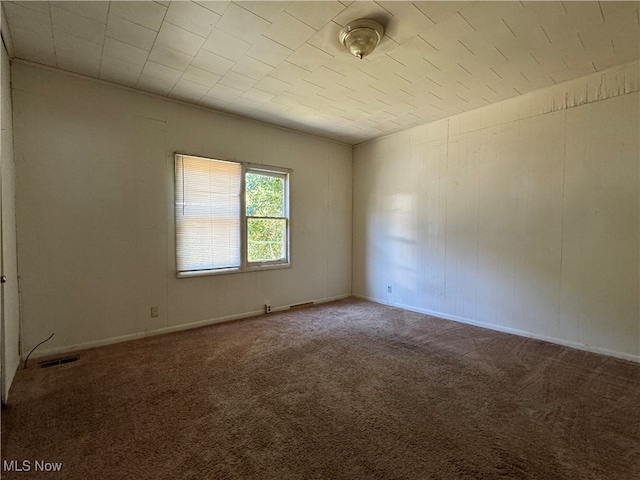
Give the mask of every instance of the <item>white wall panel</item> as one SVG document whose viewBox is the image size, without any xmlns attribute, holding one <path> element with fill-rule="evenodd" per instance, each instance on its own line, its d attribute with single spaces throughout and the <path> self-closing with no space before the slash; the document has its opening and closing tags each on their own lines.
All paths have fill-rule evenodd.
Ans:
<svg viewBox="0 0 640 480">
<path fill-rule="evenodd" d="M 424 312 L 633 359 L 640 360 L 640 208 L 639 104 L 636 63 L 493 105 L 357 146 L 354 152 L 354 259 L 353 294 Z M 387 282 L 394 282 L 394 294 L 387 294 Z"/>
<path fill-rule="evenodd" d="M 6 276 L 7 282 L 2 285 L 3 319 L 3 330 L 0 334 L 2 341 L 3 370 L 2 387 L 2 401 L 6 400 L 12 382 L 20 361 L 20 322 L 17 262 L 16 227 L 15 182 L 15 168 L 13 144 L 13 133 L 12 110 L 10 87 L 10 78 L 11 74 L 9 58 L 3 44 L 0 49 L 1 53 L 1 105 L 0 109 L 1 119 L 0 172 L 2 201 L 1 229 L 2 237 L 2 275 Z M 7 38 L 7 33 L 3 30 L 3 37 Z"/>
<path fill-rule="evenodd" d="M 260 312 L 267 301 L 275 307 L 348 295 L 351 290 L 351 230 L 352 150 L 349 146 L 170 101 L 51 70 L 16 63 L 13 78 L 15 117 L 19 257 L 23 310 L 24 344 L 27 350 L 55 331 L 54 339 L 38 350 L 39 354 L 90 345 Z M 203 156 L 293 168 L 291 187 L 293 267 L 280 270 L 176 279 L 173 193 L 174 155 L 176 151 Z M 150 306 L 159 306 L 159 318 L 150 317 Z"/>
</svg>

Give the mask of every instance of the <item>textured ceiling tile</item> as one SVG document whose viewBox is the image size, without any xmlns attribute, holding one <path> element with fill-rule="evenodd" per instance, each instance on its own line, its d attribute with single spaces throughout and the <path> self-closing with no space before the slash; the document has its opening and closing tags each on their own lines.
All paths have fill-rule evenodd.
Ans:
<svg viewBox="0 0 640 480">
<path fill-rule="evenodd" d="M 413 3 L 418 4 L 422 2 L 401 1 L 397 0 L 391 0 L 389 1 L 376 1 L 377 4 L 392 15 L 396 14 L 407 7 Z"/>
<path fill-rule="evenodd" d="M 554 43 L 550 46 L 553 50 L 561 55 L 565 55 L 579 53 L 583 52 L 585 48 L 582 40 L 578 33 L 573 31 L 568 31 L 563 34 L 561 41 L 554 40 Z"/>
<path fill-rule="evenodd" d="M 262 91 L 275 95 L 279 95 L 285 91 L 293 85 L 282 81 L 272 77 L 268 75 L 261 80 L 255 84 L 255 88 Z"/>
<path fill-rule="evenodd" d="M 512 19 L 527 13 L 526 12 L 525 2 L 517 1 L 508 1 L 485 2 L 488 10 L 497 18 Z"/>
<path fill-rule="evenodd" d="M 208 87 L 182 79 L 180 79 L 175 85 L 169 94 L 169 97 L 184 101 L 196 103 L 206 94 L 209 89 Z"/>
<path fill-rule="evenodd" d="M 135 65 L 143 66 L 146 62 L 149 55 L 148 51 L 108 37 L 106 37 L 105 40 L 103 54 Z"/>
<path fill-rule="evenodd" d="M 626 32 L 622 30 L 613 34 L 612 41 L 614 48 L 615 55 L 619 55 L 621 59 L 621 63 L 625 63 L 640 56 L 640 42 L 639 37 L 640 33 L 637 29 L 635 32 Z"/>
<path fill-rule="evenodd" d="M 483 65 L 489 68 L 508 62 L 506 58 L 496 47 L 496 43 L 489 43 L 476 39 L 465 39 L 465 41 L 459 44 L 466 50 L 473 52 L 470 56 L 465 54 L 460 50 L 461 56 L 463 62 L 473 66 L 479 64 Z"/>
<path fill-rule="evenodd" d="M 229 1 L 207 0 L 200 1 L 193 2 L 217 14 L 222 15 L 230 3 Z"/>
<path fill-rule="evenodd" d="M 16 56 L 178 99 L 348 141 L 352 143 L 464 111 L 639 58 L 640 54 L 640 19 L 637 2 L 600 3 L 520 2 L 418 2 L 412 5 L 402 2 L 356 2 L 343 9 L 343 3 L 275 2 L 162 2 L 160 10 L 168 12 L 163 26 L 152 16 L 140 16 L 145 4 L 110 5 L 106 34 L 97 27 L 106 17 L 104 4 L 93 3 L 36 4 L 4 2 L 4 7 L 15 45 Z M 371 55 L 361 61 L 350 55 L 338 41 L 341 24 L 363 17 L 375 18 L 385 25 L 388 33 Z M 140 23 L 162 29 L 158 32 L 118 16 L 114 12 Z M 339 12 L 333 20 L 333 9 Z"/>
<path fill-rule="evenodd" d="M 343 86 L 338 82 L 334 84 L 326 87 L 325 94 L 329 97 L 338 101 L 347 101 L 347 100 L 351 94 L 355 93 L 355 91 L 347 88 Z"/>
<path fill-rule="evenodd" d="M 524 64 L 529 65 L 537 63 L 536 59 L 530 55 L 531 46 L 526 42 L 512 41 L 510 42 L 504 42 L 496 45 L 500 53 L 510 60 L 508 64 L 514 65 L 520 67 Z M 497 64 L 493 66 L 497 66 Z"/>
<path fill-rule="evenodd" d="M 101 61 L 100 74 L 99 78 L 112 82 L 132 87 L 136 85 L 142 70 L 142 66 L 133 65 L 126 62 L 103 55 Z"/>
<path fill-rule="evenodd" d="M 201 6 L 191 2 L 183 1 L 173 1 L 170 5 L 165 17 L 164 21 L 185 29 L 202 37 L 208 37 L 221 16 Z"/>
<path fill-rule="evenodd" d="M 176 82 L 172 82 L 165 79 L 160 78 L 148 75 L 143 73 L 140 76 L 137 83 L 137 88 L 148 92 L 153 93 L 164 96 L 168 95 L 173 88 Z"/>
<path fill-rule="evenodd" d="M 285 61 L 269 73 L 269 76 L 276 78 L 284 82 L 291 84 L 295 84 L 302 79 L 307 77 L 311 72 Z"/>
<path fill-rule="evenodd" d="M 50 15 L 50 2 L 26 1 L 11 1 L 3 0 L 2 3 L 5 9 L 8 4 L 18 5 L 33 11 L 43 13 Z"/>
<path fill-rule="evenodd" d="M 411 4 L 410 6 L 402 10 L 391 19 L 386 29 L 385 34 L 400 44 L 408 40 L 427 28 L 435 24 L 427 18 L 423 13 Z"/>
<path fill-rule="evenodd" d="M 442 20 L 441 22 L 422 31 L 419 35 L 429 46 L 437 51 L 447 49 L 451 43 L 465 38 L 474 34 L 474 30 L 460 15 L 455 15 Z"/>
<path fill-rule="evenodd" d="M 106 36 L 148 51 L 150 51 L 157 35 L 157 32 L 138 25 L 116 16 L 110 14 L 106 30 Z"/>
<path fill-rule="evenodd" d="M 434 23 L 438 23 L 447 18 L 456 15 L 458 11 L 459 11 L 472 3 L 467 1 L 422 1 L 413 3 L 420 10 Z"/>
<path fill-rule="evenodd" d="M 488 2 L 476 1 L 462 8 L 457 15 L 470 25 L 469 26 L 475 30 L 482 30 L 494 24 L 496 20 L 500 18 L 500 14 L 497 14 L 491 7 Z"/>
<path fill-rule="evenodd" d="M 268 103 L 260 105 L 257 109 L 252 110 L 251 117 L 256 120 L 264 122 L 275 125 L 278 125 L 280 120 L 278 114 L 274 111 L 269 111 L 262 108 L 266 105 L 270 105 Z"/>
<path fill-rule="evenodd" d="M 29 30 L 18 28 L 11 28 L 11 35 L 15 52 L 17 56 L 41 63 L 45 65 L 56 66 L 55 53 L 52 34 L 50 33 L 42 35 Z"/>
<path fill-rule="evenodd" d="M 291 2 L 287 1 L 259 1 L 241 1 L 235 2 L 251 12 L 270 22 L 273 22 Z"/>
<path fill-rule="evenodd" d="M 567 18 L 566 9 L 560 1 L 550 1 L 546 2 L 528 1 L 524 3 L 524 12 L 528 18 L 539 23 L 553 19 L 559 22 L 566 22 Z"/>
<path fill-rule="evenodd" d="M 393 72 L 387 71 L 395 65 L 394 60 L 386 55 L 383 56 L 379 56 L 374 58 L 368 57 L 362 61 L 358 62 L 357 66 L 357 70 L 364 73 L 374 80 L 379 80 L 381 74 L 389 75 Z"/>
<path fill-rule="evenodd" d="M 221 76 L 201 69 L 192 65 L 190 65 L 183 74 L 182 79 L 191 82 L 210 87 L 214 85 L 220 80 Z"/>
<path fill-rule="evenodd" d="M 248 42 L 253 42 L 259 38 L 266 29 L 270 26 L 270 22 L 239 6 L 232 2 L 226 10 L 216 25 L 217 28 L 232 35 L 237 36 Z"/>
<path fill-rule="evenodd" d="M 380 92 L 371 88 L 368 84 L 364 86 L 358 91 L 353 93 L 350 97 L 369 105 L 371 110 L 376 111 L 382 108 L 386 108 L 390 104 L 374 104 L 379 96 L 380 96 Z"/>
<path fill-rule="evenodd" d="M 342 11 L 347 8 L 338 1 L 322 1 L 304 2 L 294 1 L 288 5 L 285 11 L 304 23 L 317 30 L 323 27 L 327 22 L 331 20 Z"/>
<path fill-rule="evenodd" d="M 307 43 L 305 43 L 292 54 L 288 57 L 287 61 L 307 70 L 312 71 L 316 69 L 333 58 L 331 55 Z"/>
<path fill-rule="evenodd" d="M 628 58 L 622 55 L 617 54 L 609 57 L 602 58 L 594 60 L 593 64 L 595 67 L 596 71 L 599 71 L 622 64 L 637 58 L 637 55 L 633 55 Z M 557 73 L 553 72 L 551 75 L 555 81 Z"/>
<path fill-rule="evenodd" d="M 294 94 L 288 91 L 287 91 L 277 95 L 271 102 L 287 106 L 292 108 L 298 106 L 300 102 L 301 98 Z"/>
<path fill-rule="evenodd" d="M 369 82 L 375 79 L 361 71 L 357 70 L 356 72 L 351 72 L 344 78 L 338 81 L 338 84 L 343 86 L 347 88 L 352 92 L 360 92 L 364 86 L 368 86 Z"/>
<path fill-rule="evenodd" d="M 591 54 L 586 50 L 582 50 L 569 54 L 563 55 L 562 59 L 566 64 L 569 69 L 572 69 L 580 66 L 584 64 L 591 63 L 593 58 Z"/>
<path fill-rule="evenodd" d="M 200 50 L 192 62 L 192 65 L 198 68 L 220 75 L 224 75 L 235 63 L 220 56 L 205 50 Z"/>
<path fill-rule="evenodd" d="M 553 52 L 535 52 L 531 52 L 531 55 L 536 59 L 536 64 L 533 68 L 538 71 L 547 74 L 564 71 L 567 67 L 566 63 L 562 59 L 559 55 Z M 531 70 L 524 68 L 523 73 L 531 72 Z"/>
<path fill-rule="evenodd" d="M 229 71 L 219 80 L 219 84 L 234 88 L 241 91 L 245 92 L 249 90 L 256 84 L 256 80 L 233 71 Z"/>
<path fill-rule="evenodd" d="M 358 110 L 361 106 L 362 108 L 363 103 L 356 99 L 348 96 L 339 98 L 339 100 L 344 107 L 349 111 L 353 111 L 358 114 L 362 118 L 364 118 L 363 114 L 364 113 Z M 331 93 L 333 92 L 328 92 L 328 96 L 336 97 Z"/>
<path fill-rule="evenodd" d="M 324 66 L 333 70 L 344 74 L 349 75 L 357 71 L 357 67 L 362 63 L 362 60 L 355 57 L 345 50 L 343 50 L 332 58 L 323 63 Z"/>
<path fill-rule="evenodd" d="M 285 12 L 278 17 L 273 23 L 264 33 L 265 36 L 293 50 L 299 47 L 312 36 L 317 32 L 315 30 Z"/>
<path fill-rule="evenodd" d="M 543 19 L 540 24 L 541 30 L 550 43 L 555 46 L 560 46 L 565 42 L 567 38 L 574 36 L 578 30 L 577 26 L 568 21 L 562 22 L 554 18 L 552 19 Z"/>
<path fill-rule="evenodd" d="M 523 71 L 522 73 L 527 79 L 530 84 L 534 90 L 546 87 L 554 84 L 555 80 L 549 75 L 543 72 L 537 71 L 529 72 L 528 74 Z M 487 97 L 491 103 L 498 102 L 499 95 Z M 593 71 L 595 72 L 595 68 Z"/>
<path fill-rule="evenodd" d="M 183 71 L 189 66 L 194 57 L 165 46 L 159 43 L 156 43 L 149 55 L 149 60 L 178 70 Z"/>
<path fill-rule="evenodd" d="M 387 53 L 387 55 L 405 66 L 421 66 L 424 58 L 430 54 L 432 54 L 437 51 L 423 39 L 419 36 L 415 36 Z"/>
<path fill-rule="evenodd" d="M 142 72 L 143 65 L 136 65 L 126 61 L 103 54 L 101 61 L 101 65 L 100 78 L 106 78 L 110 76 L 124 77 L 137 80 L 137 79 Z"/>
<path fill-rule="evenodd" d="M 73 56 L 90 59 L 95 62 L 99 60 L 102 54 L 103 47 L 99 44 L 94 43 L 72 35 L 59 31 L 54 31 L 54 44 L 57 54 L 63 50 L 67 56 Z"/>
<path fill-rule="evenodd" d="M 260 105 L 259 110 L 272 114 L 278 115 L 285 112 L 291 108 L 288 106 L 271 102 Z"/>
<path fill-rule="evenodd" d="M 109 13 L 120 17 L 147 28 L 157 31 L 160 29 L 162 22 L 167 10 L 164 6 L 154 2 L 142 1 L 112 1 Z"/>
<path fill-rule="evenodd" d="M 558 83 L 576 78 L 590 74 L 595 72 L 593 64 L 591 62 L 573 67 L 562 72 L 552 74 L 553 79 Z M 522 92 L 525 90 L 517 88 Z"/>
<path fill-rule="evenodd" d="M 98 77 L 100 70 L 101 60 L 99 56 L 79 56 L 74 53 L 63 50 L 56 50 L 56 61 L 58 68 L 88 76 Z"/>
<path fill-rule="evenodd" d="M 301 81 L 294 84 L 287 89 L 287 93 L 300 97 L 299 101 L 303 102 L 306 99 L 311 98 L 315 95 L 324 91 L 324 87 L 316 84 L 307 82 L 306 79 L 301 80 Z"/>
<path fill-rule="evenodd" d="M 240 96 L 244 92 L 240 90 L 231 87 L 220 83 L 218 83 L 209 90 L 208 94 L 216 97 L 230 102 L 234 100 Z"/>
<path fill-rule="evenodd" d="M 242 57 L 246 52 L 250 48 L 251 44 L 218 29 L 214 29 L 209 36 L 201 48 L 221 56 L 230 60 L 236 61 Z"/>
<path fill-rule="evenodd" d="M 281 63 L 294 52 L 292 50 L 263 36 L 261 36 L 245 54 L 250 57 L 261 61 L 273 67 L 275 67 Z"/>
<path fill-rule="evenodd" d="M 157 37 L 156 42 L 188 55 L 194 56 L 200 49 L 204 43 L 205 39 L 186 30 L 178 27 L 164 21 Z"/>
<path fill-rule="evenodd" d="M 613 37 L 613 32 L 609 32 L 605 28 L 596 32 L 582 32 L 580 36 L 585 49 L 591 53 L 591 55 L 600 56 L 608 56 L 614 53 L 614 46 L 611 40 Z M 638 45 L 637 40 L 634 44 Z"/>
<path fill-rule="evenodd" d="M 334 86 L 338 82 L 345 80 L 345 75 L 338 72 L 333 71 L 324 67 L 319 67 L 310 75 L 306 77 L 306 80 L 317 85 L 327 88 Z"/>
<path fill-rule="evenodd" d="M 201 98 L 196 104 L 215 109 L 222 110 L 231 102 L 223 98 L 215 95 L 207 94 Z"/>
<path fill-rule="evenodd" d="M 342 27 L 333 21 L 329 22 L 309 39 L 307 43 L 326 52 L 331 55 L 335 55 L 343 53 L 345 51 L 345 47 L 339 42 L 339 34 Z"/>
<path fill-rule="evenodd" d="M 234 100 L 231 105 L 233 111 L 236 107 L 240 107 L 241 111 L 246 109 L 251 110 L 258 109 L 261 105 L 261 103 L 250 100 L 241 96 Z"/>
<path fill-rule="evenodd" d="M 49 10 L 45 12 L 31 10 L 25 6 L 24 2 L 19 4 L 11 2 L 2 2 L 2 6 L 8 22 L 10 22 L 11 30 L 16 29 L 21 29 L 30 31 L 42 35 L 51 35 L 52 29 L 52 25 L 51 16 Z"/>
<path fill-rule="evenodd" d="M 525 87 L 529 83 L 525 76 L 523 76 L 521 71 L 523 66 L 526 68 L 532 66 L 534 62 L 529 62 L 525 64 L 516 65 L 509 63 L 497 66 L 493 69 L 502 81 L 506 82 L 519 90 Z"/>
<path fill-rule="evenodd" d="M 603 25 L 605 20 L 599 4 L 601 2 L 587 1 L 582 1 L 580 2 L 562 2 L 562 4 L 566 10 L 568 15 L 573 19 L 572 22 L 579 28 L 585 28 Z"/>
<path fill-rule="evenodd" d="M 261 104 L 268 102 L 276 96 L 263 91 L 253 89 L 244 93 L 241 97 L 242 98 Z"/>
<path fill-rule="evenodd" d="M 540 27 L 541 25 L 535 22 L 531 22 L 529 18 L 522 17 L 504 20 L 504 22 L 515 35 L 516 39 L 523 42 L 528 43 L 531 47 L 536 48 L 550 45 L 550 39 Z"/>
<path fill-rule="evenodd" d="M 87 18 L 67 10 L 51 6 L 51 12 L 53 29 L 58 30 L 101 45 L 104 43 L 105 29 L 105 24 Z"/>
<path fill-rule="evenodd" d="M 385 26 L 391 17 L 390 13 L 375 2 L 363 1 L 355 1 L 332 20 L 334 22 L 342 26 L 344 26 L 353 21 L 362 18 L 367 18 L 375 20 Z"/>
<path fill-rule="evenodd" d="M 244 56 L 230 69 L 236 72 L 251 78 L 257 81 L 261 79 L 274 69 L 273 67 L 250 57 Z"/>
<path fill-rule="evenodd" d="M 640 8 L 640 3 L 636 1 L 601 1 L 600 3 L 606 24 L 615 24 L 621 21 L 624 21 L 628 19 L 635 20 L 637 24 L 640 24 L 640 16 L 638 11 Z"/>
<path fill-rule="evenodd" d="M 170 67 L 168 67 L 152 61 L 147 61 L 142 71 L 142 75 L 148 76 L 160 79 L 175 84 L 180 77 L 182 76 L 183 72 Z"/>
<path fill-rule="evenodd" d="M 50 2 L 51 5 L 71 11 L 87 18 L 106 24 L 109 10 L 109 1 L 57 1 L 55 2 Z"/>
</svg>

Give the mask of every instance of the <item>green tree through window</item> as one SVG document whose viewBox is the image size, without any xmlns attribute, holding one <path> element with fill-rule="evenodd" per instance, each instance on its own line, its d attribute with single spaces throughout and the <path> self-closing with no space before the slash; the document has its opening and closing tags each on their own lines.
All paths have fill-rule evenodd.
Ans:
<svg viewBox="0 0 640 480">
<path fill-rule="evenodd" d="M 285 177 L 278 174 L 247 172 L 245 179 L 245 194 L 247 229 L 247 256 L 248 262 L 271 262 L 285 260 L 287 255 L 286 248 L 287 227 Z"/>
</svg>

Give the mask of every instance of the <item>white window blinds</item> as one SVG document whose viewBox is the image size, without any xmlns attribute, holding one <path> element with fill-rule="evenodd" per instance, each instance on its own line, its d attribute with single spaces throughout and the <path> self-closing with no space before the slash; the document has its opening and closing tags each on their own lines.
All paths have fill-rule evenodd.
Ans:
<svg viewBox="0 0 640 480">
<path fill-rule="evenodd" d="M 240 267 L 240 201 L 242 168 L 239 163 L 228 162 L 181 155 L 176 155 L 176 194 L 175 199 L 176 215 L 177 269 L 179 273 L 208 270 L 215 270 Z"/>
</svg>

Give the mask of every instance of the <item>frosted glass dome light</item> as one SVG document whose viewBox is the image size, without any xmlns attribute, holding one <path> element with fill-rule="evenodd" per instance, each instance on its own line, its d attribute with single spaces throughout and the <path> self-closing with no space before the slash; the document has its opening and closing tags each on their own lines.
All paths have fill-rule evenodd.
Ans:
<svg viewBox="0 0 640 480">
<path fill-rule="evenodd" d="M 345 26 L 340 32 L 339 38 L 341 43 L 355 56 L 361 59 L 370 54 L 376 47 L 383 35 L 384 31 L 383 27 L 375 21 L 367 19 L 360 19 L 352 22 Z"/>
</svg>

